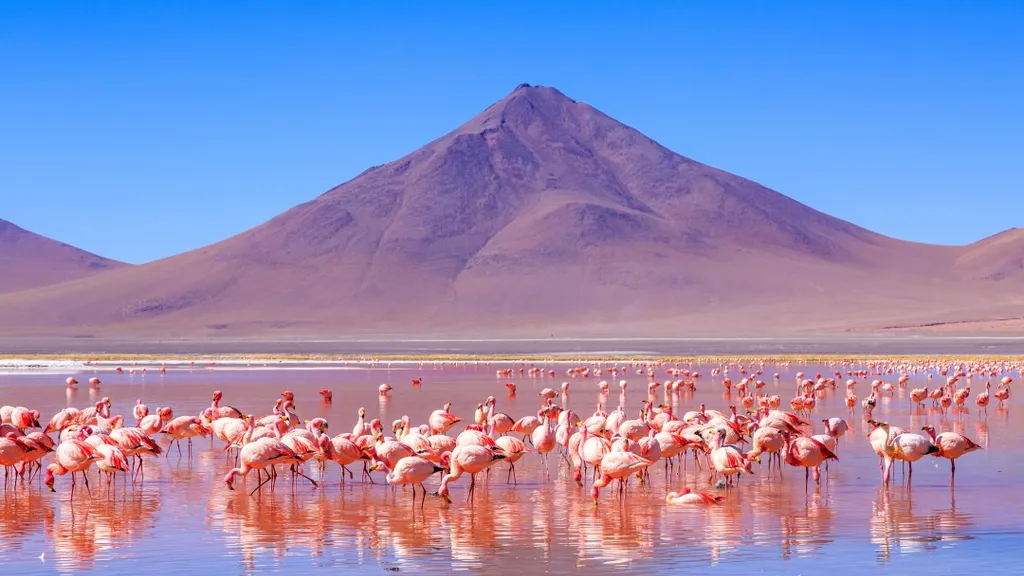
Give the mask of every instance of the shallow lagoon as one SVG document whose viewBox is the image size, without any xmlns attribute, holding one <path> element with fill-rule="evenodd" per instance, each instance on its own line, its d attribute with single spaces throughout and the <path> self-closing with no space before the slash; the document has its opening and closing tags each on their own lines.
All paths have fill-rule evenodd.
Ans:
<svg viewBox="0 0 1024 576">
<path fill-rule="evenodd" d="M 197 440 L 192 461 L 171 450 L 168 458 L 148 459 L 145 483 L 117 487 L 109 497 L 94 482 L 92 496 L 77 489 L 72 503 L 69 478 L 59 478 L 55 495 L 37 483 L 6 490 L 0 503 L 0 560 L 6 568 L 26 574 L 79 573 L 131 574 L 159 569 L 164 573 L 306 573 L 323 568 L 333 571 L 438 573 L 450 566 L 469 573 L 562 572 L 583 569 L 592 574 L 639 572 L 746 574 L 754 571 L 793 574 L 879 567 L 897 573 L 1014 573 L 1015 550 L 1024 535 L 1022 420 L 1014 417 L 1014 400 L 983 417 L 971 403 L 969 414 L 942 416 L 936 408 L 912 415 L 908 388 L 938 383 L 920 372 L 892 398 L 881 398 L 874 415 L 914 432 L 926 423 L 963 433 L 987 448 L 960 459 L 955 492 L 949 488 L 948 461 L 928 458 L 917 465 L 911 490 L 898 483 L 883 491 L 860 411 L 850 417 L 839 389 L 819 398 L 812 420 L 841 415 L 852 425 L 822 486 L 805 491 L 802 471 L 787 468 L 782 480 L 760 467 L 727 494 L 727 503 L 715 508 L 670 507 L 663 496 L 683 484 L 710 491 L 706 474 L 689 467 L 668 477 L 660 462 L 652 470 L 651 484 L 632 487 L 625 505 L 605 490 L 596 510 L 587 491 L 574 485 L 562 458 L 551 457 L 549 480 L 534 454 L 517 464 L 518 486 L 506 485 L 506 465 L 500 462 L 479 486 L 474 503 L 466 503 L 467 476 L 452 485 L 452 505 L 429 497 L 424 508 L 412 508 L 409 491 L 387 487 L 378 472 L 376 485 L 339 481 L 339 467 L 329 465 L 325 485 L 316 489 L 281 478 L 274 492 L 229 491 L 221 480 L 230 467 L 219 441 Z M 224 365 L 169 369 L 167 373 L 114 374 L 110 365 L 95 368 L 104 383 L 98 392 L 84 384 L 94 371 L 12 371 L 0 376 L 0 404 L 19 404 L 41 410 L 44 421 L 64 406 L 86 407 L 104 395 L 113 399 L 113 412 L 129 415 L 137 397 L 151 406 L 171 405 L 178 416 L 208 407 L 212 390 L 224 392 L 224 403 L 258 415 L 269 414 L 276 396 L 286 388 L 295 392 L 298 416 L 328 418 L 331 435 L 352 429 L 361 405 L 386 425 L 408 413 L 414 425 L 451 400 L 453 412 L 471 421 L 476 404 L 493 394 L 500 410 L 518 418 L 536 412 L 540 388 L 559 388 L 569 364 L 549 364 L 557 376 L 496 378 L 494 369 L 519 364 L 395 365 L 333 365 L 293 367 Z M 675 400 L 677 415 L 704 403 L 721 410 L 731 403 L 707 365 L 695 391 Z M 764 366 L 766 392 L 792 398 L 796 372 L 831 374 L 834 366 Z M 586 417 L 600 398 L 593 378 L 572 380 L 567 406 Z M 626 374 L 631 387 L 623 400 L 616 389 L 603 399 L 609 409 L 622 402 L 632 418 L 646 396 L 644 376 Z M 84 385 L 71 392 L 62 384 L 67 375 L 75 375 Z M 376 388 L 385 381 L 395 387 L 389 399 L 380 399 Z M 323 405 L 316 391 L 331 388 L 334 402 Z M 517 397 L 506 397 L 506 381 L 518 384 Z M 412 388 L 410 380 L 421 375 L 424 385 Z M 862 398 L 869 390 L 864 381 L 856 390 Z M 438 475 L 426 483 L 436 490 Z"/>
</svg>

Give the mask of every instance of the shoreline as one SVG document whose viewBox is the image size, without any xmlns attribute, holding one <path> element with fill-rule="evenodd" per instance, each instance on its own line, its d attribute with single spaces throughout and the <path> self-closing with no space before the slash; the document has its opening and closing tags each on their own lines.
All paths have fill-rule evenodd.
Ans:
<svg viewBox="0 0 1024 576">
<path fill-rule="evenodd" d="M 396 354 L 371 356 L 317 355 L 256 355 L 234 354 L 155 355 L 94 354 L 54 355 L 0 355 L 0 370 L 40 369 L 57 370 L 109 370 L 135 368 L 157 369 L 163 366 L 170 370 L 195 369 L 350 369 L 418 366 L 424 364 L 482 363 L 502 365 L 515 364 L 576 365 L 598 363 L 652 363 L 701 365 L 731 363 L 777 364 L 784 363 L 809 364 L 855 363 L 864 364 L 877 362 L 889 364 L 903 362 L 927 363 L 1000 362 L 1024 363 L 1024 355 L 937 355 L 929 354 L 895 355 L 790 354 L 780 355 L 597 355 L 580 356 L 570 355 L 421 355 Z"/>
<path fill-rule="evenodd" d="M 0 337 L 0 360 L 139 361 L 207 360 L 292 361 L 349 361 L 379 359 L 387 361 L 484 360 L 490 361 L 563 360 L 598 361 L 616 359 L 773 359 L 790 360 L 923 359 L 954 358 L 963 360 L 1024 358 L 1024 337 L 959 336 L 822 335 L 816 338 L 784 336 L 769 338 L 647 338 L 509 339 L 491 338 L 469 339 L 442 338 L 316 339 L 249 339 L 57 338 L 24 338 Z"/>
</svg>

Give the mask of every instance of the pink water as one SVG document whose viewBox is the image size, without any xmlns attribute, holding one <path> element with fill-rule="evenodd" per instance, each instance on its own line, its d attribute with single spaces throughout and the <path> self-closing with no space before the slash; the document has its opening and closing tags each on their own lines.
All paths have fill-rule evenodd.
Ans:
<svg viewBox="0 0 1024 576">
<path fill-rule="evenodd" d="M 915 465 L 913 486 L 880 487 L 877 457 L 870 451 L 859 405 L 855 417 L 848 413 L 839 390 L 820 398 L 812 420 L 841 415 L 851 424 L 826 479 L 805 492 L 803 471 L 787 468 L 782 480 L 759 467 L 733 490 L 714 490 L 691 465 L 667 479 L 661 462 L 653 468 L 651 484 L 632 487 L 624 505 L 608 490 L 595 509 L 586 489 L 577 488 L 561 458 L 551 458 L 548 479 L 534 454 L 517 464 L 518 486 L 506 485 L 506 465 L 500 462 L 467 504 L 468 475 L 453 484 L 451 505 L 429 496 L 423 509 L 411 507 L 410 492 L 385 486 L 382 473 L 375 474 L 378 484 L 339 483 L 339 468 L 331 463 L 323 486 L 317 489 L 281 478 L 274 491 L 228 490 L 221 480 L 229 468 L 219 441 L 199 440 L 192 461 L 172 450 L 167 458 L 148 459 L 145 483 L 116 487 L 109 497 L 93 475 L 92 495 L 77 489 L 72 500 L 69 478 L 58 478 L 56 494 L 35 483 L 6 489 L 0 502 L 0 562 L 19 573 L 186 574 L 203 570 L 215 574 L 397 571 L 427 574 L 453 569 L 476 573 L 531 573 L 585 570 L 589 573 L 819 573 L 883 568 L 898 573 L 1017 573 L 1012 562 L 1024 535 L 1022 419 L 1015 416 L 1015 398 L 1004 408 L 990 407 L 986 418 L 971 404 L 969 414 L 942 416 L 936 408 L 912 415 L 906 389 L 880 401 L 874 416 L 915 432 L 926 423 L 963 433 L 986 448 L 959 460 L 955 490 L 950 490 L 948 461 L 929 457 Z M 516 378 L 518 396 L 509 399 L 496 365 L 439 369 L 407 365 L 388 368 L 311 370 L 202 368 L 129 376 L 101 369 L 102 389 L 96 393 L 83 384 L 92 372 L 75 373 L 84 386 L 70 393 L 63 384 L 66 373 L 0 375 L 0 403 L 39 408 L 45 420 L 64 406 L 86 407 L 104 395 L 113 399 L 113 412 L 129 415 L 137 397 L 151 406 L 171 405 L 179 416 L 208 407 L 212 390 L 222 390 L 225 403 L 258 415 L 269 414 L 280 391 L 294 390 L 300 418 L 322 416 L 329 421 L 331 435 L 352 429 L 361 405 L 386 425 L 407 413 L 415 425 L 449 400 L 454 413 L 471 420 L 477 404 L 493 394 L 500 410 L 518 418 L 536 412 L 541 387 L 559 388 L 567 365 L 555 365 L 557 378 Z M 674 401 L 677 415 L 702 403 L 723 411 L 730 403 L 717 378 L 703 377 L 696 391 Z M 683 485 L 727 495 L 726 503 L 713 509 L 666 506 L 664 494 Z M 781 372 L 779 384 L 768 378 L 767 392 L 791 399 L 796 371 L 832 373 L 832 366 L 765 366 L 765 373 Z M 599 396 L 593 379 L 572 380 L 568 406 L 584 417 L 592 413 Z M 646 394 L 642 376 L 626 375 L 632 386 L 622 403 L 633 418 Z M 377 386 L 386 381 L 395 387 L 389 400 L 378 398 Z M 335 402 L 323 405 L 316 391 L 331 388 Z M 934 383 L 915 373 L 907 389 Z M 603 401 L 610 410 L 621 402 L 616 389 Z M 418 389 L 409 384 L 416 375 L 425 379 Z M 861 382 L 858 392 L 863 398 L 869 386 Z M 426 482 L 435 491 L 439 475 Z"/>
</svg>

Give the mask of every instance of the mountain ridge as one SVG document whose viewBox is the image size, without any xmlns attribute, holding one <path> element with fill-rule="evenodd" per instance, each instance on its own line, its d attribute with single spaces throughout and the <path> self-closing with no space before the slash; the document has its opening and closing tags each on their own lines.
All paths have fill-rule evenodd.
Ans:
<svg viewBox="0 0 1024 576">
<path fill-rule="evenodd" d="M 251 229 L 206 247 L 127 270 L 118 270 L 37 291 L 0 297 L 0 311 L 9 319 L 0 330 L 48 330 L 64 322 L 90 333 L 148 331 L 179 334 L 350 333 L 423 333 L 479 331 L 482 325 L 497 334 L 553 326 L 562 329 L 625 331 L 641 335 L 740 330 L 810 330 L 817 326 L 876 320 L 890 323 L 973 306 L 989 308 L 1016 281 L 991 282 L 988 268 L 1013 259 L 1013 250 L 990 257 L 984 245 L 963 265 L 968 248 L 936 246 L 893 239 L 823 213 L 757 183 L 674 153 L 640 132 L 553 88 L 522 85 L 460 126 L 396 160 L 377 166 Z"/>
<path fill-rule="evenodd" d="M 77 279 L 128 265 L 124 263 L 102 257 L 65 243 L 45 237 L 27 230 L 9 221 L 0 219 L 0 294 L 32 289 L 51 284 Z"/>
</svg>

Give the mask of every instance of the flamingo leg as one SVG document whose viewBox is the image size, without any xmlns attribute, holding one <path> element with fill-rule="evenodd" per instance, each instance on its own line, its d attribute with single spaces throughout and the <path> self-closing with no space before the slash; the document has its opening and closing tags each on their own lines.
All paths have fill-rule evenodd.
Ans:
<svg viewBox="0 0 1024 576">
<path fill-rule="evenodd" d="M 294 468 L 294 473 L 309 481 L 314 487 L 318 486 L 317 482 L 308 476 L 303 473 L 301 469 L 297 464 Z"/>
<path fill-rule="evenodd" d="M 266 478 L 261 481 L 250 493 L 249 495 L 252 496 L 256 491 L 260 490 L 261 487 L 271 479 L 271 477 L 269 473 L 268 473 Z"/>
</svg>

